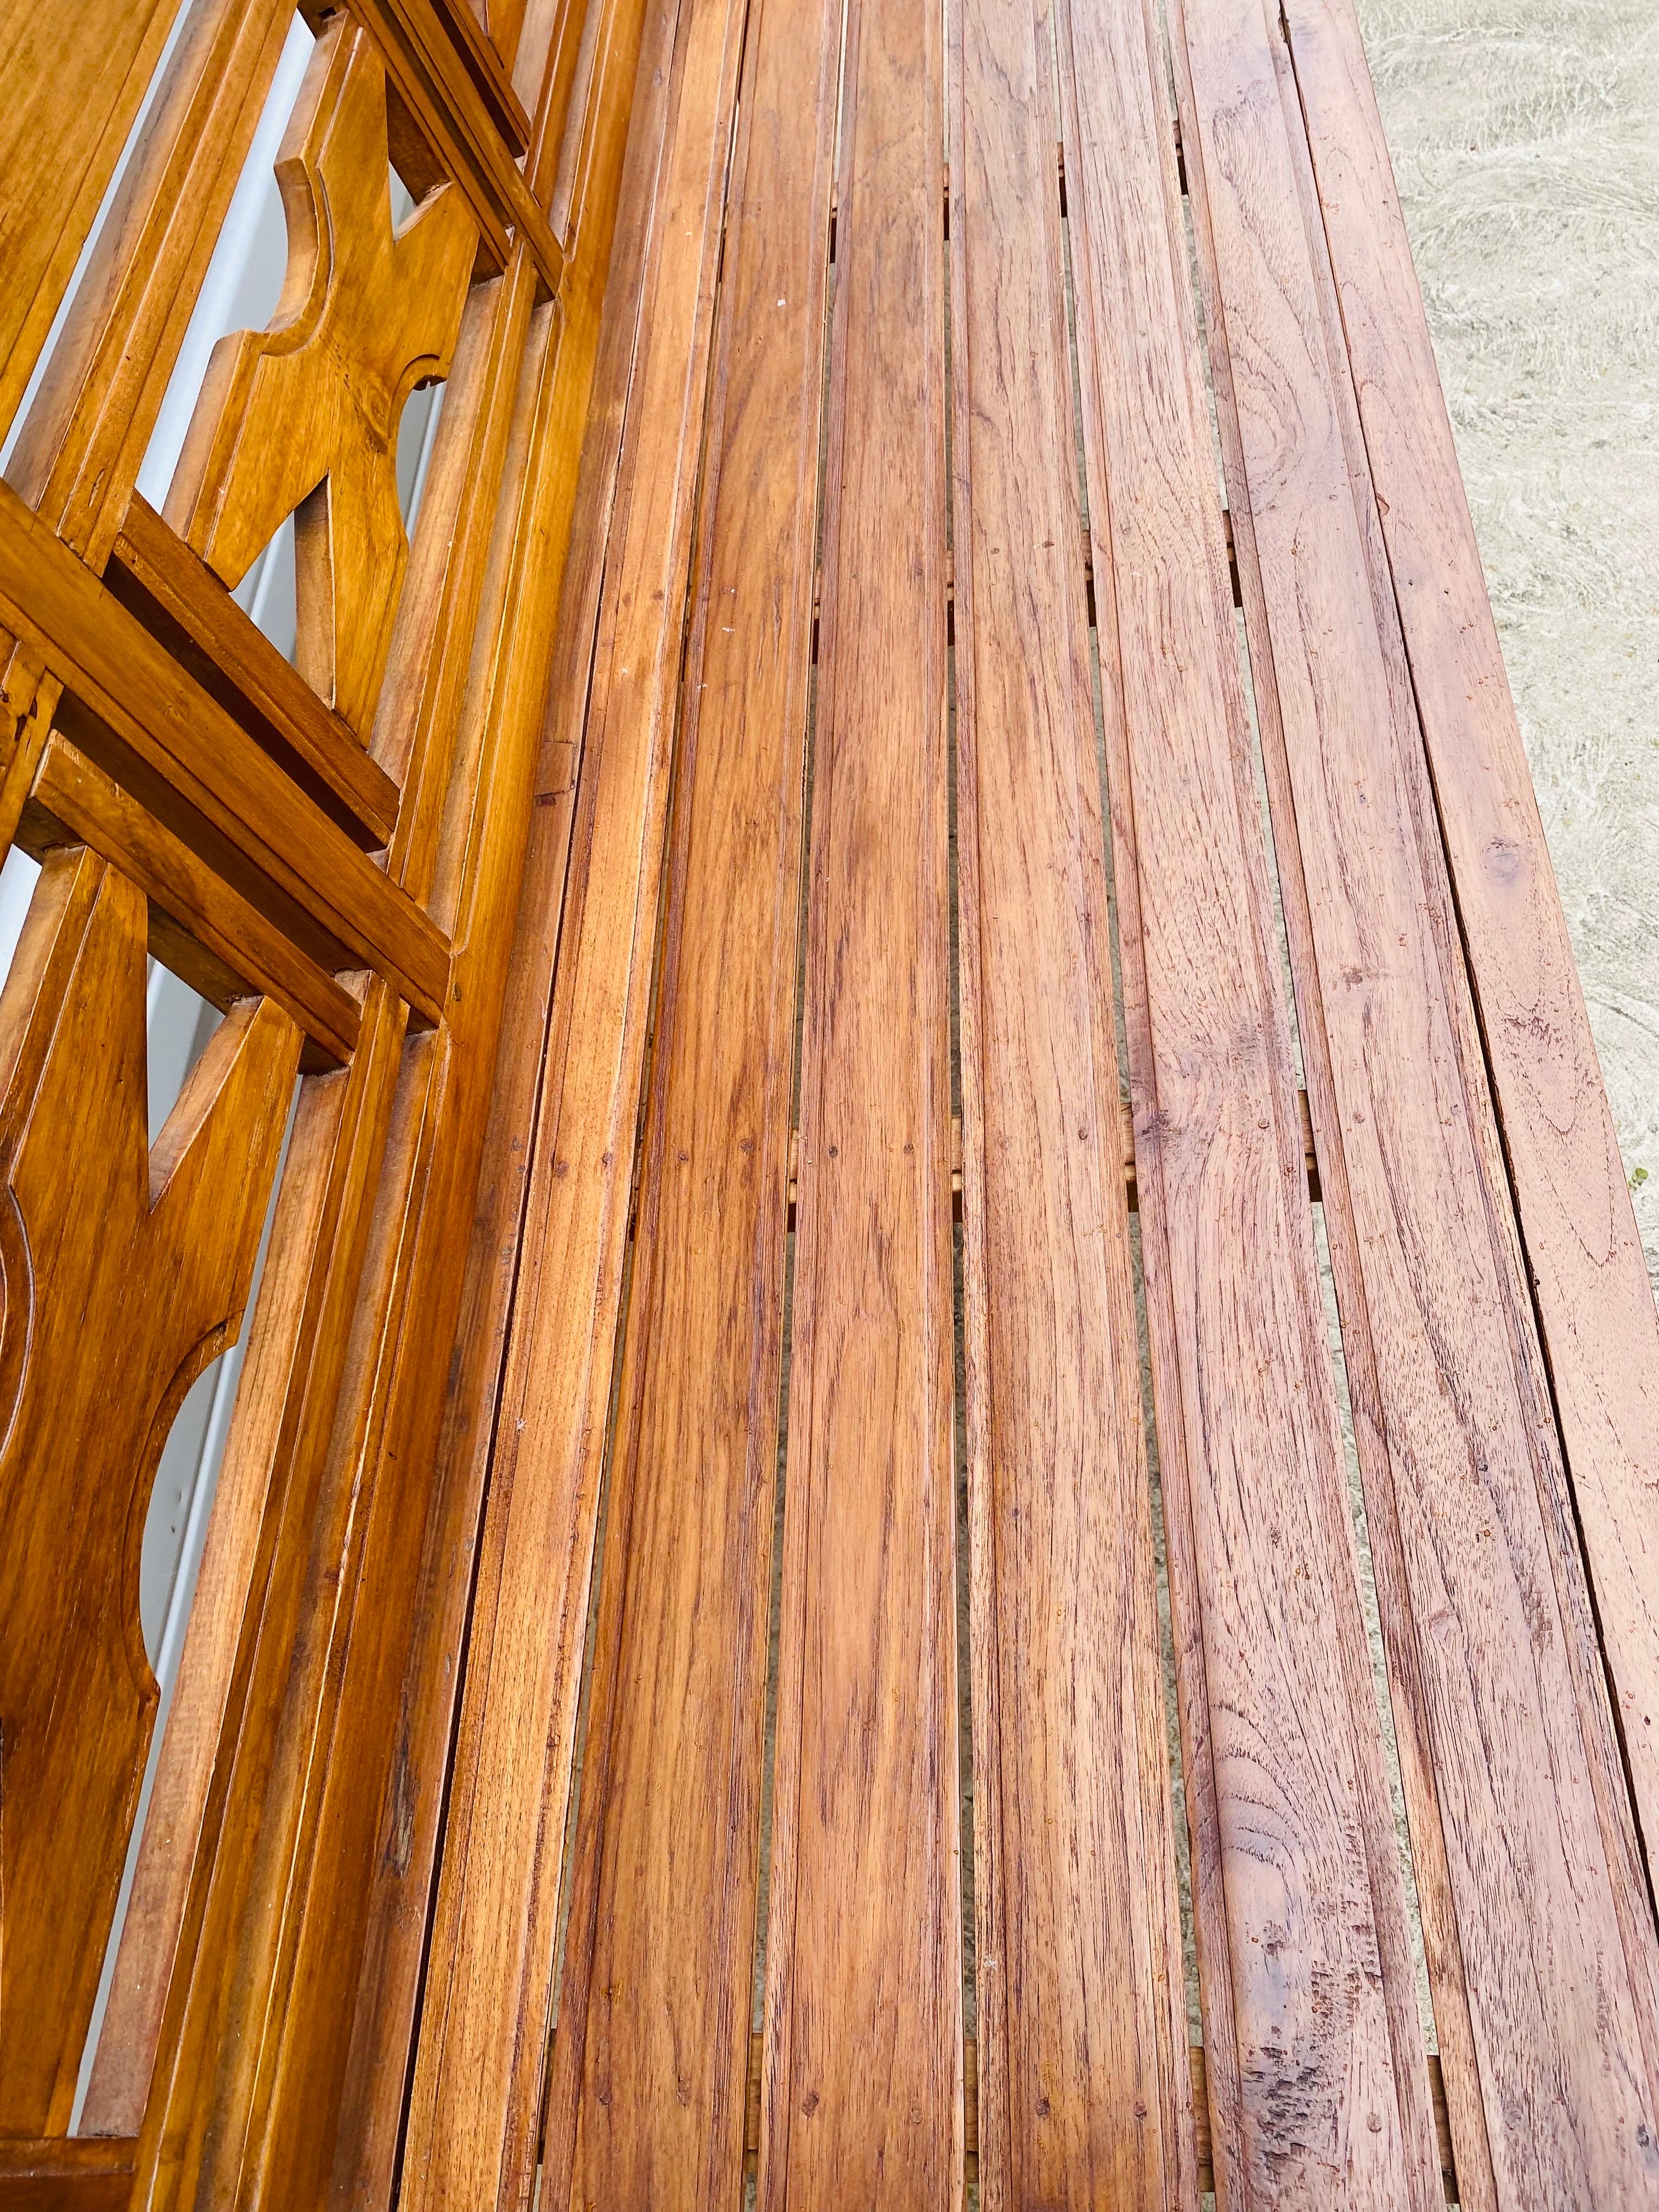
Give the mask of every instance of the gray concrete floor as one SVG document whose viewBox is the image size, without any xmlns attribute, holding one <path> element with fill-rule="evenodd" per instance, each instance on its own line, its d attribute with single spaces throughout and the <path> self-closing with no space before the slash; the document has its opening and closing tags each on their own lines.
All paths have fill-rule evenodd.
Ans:
<svg viewBox="0 0 1659 2212">
<path fill-rule="evenodd" d="M 1659 0 L 1358 0 L 1492 602 L 1656 1291 L 1659 1295 Z"/>
</svg>

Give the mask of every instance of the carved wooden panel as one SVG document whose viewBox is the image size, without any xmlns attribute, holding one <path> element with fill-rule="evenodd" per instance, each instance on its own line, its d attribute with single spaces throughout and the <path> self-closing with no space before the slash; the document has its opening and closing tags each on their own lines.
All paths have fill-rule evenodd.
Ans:
<svg viewBox="0 0 1659 2212">
<path fill-rule="evenodd" d="M 87 848 L 49 856 L 0 1006 L 0 1518 L 7 1539 L 0 1552 L 0 2136 L 57 2132 L 66 2124 L 149 1741 L 157 1692 L 138 1625 L 139 1549 L 159 1452 L 189 1384 L 239 1331 L 301 1047 L 299 1027 L 270 1000 L 240 1002 L 214 1036 L 152 1148 L 148 1133 L 145 1025 L 147 903 L 136 886 Z"/>
<path fill-rule="evenodd" d="M 366 735 L 380 689 L 409 552 L 396 486 L 396 439 L 403 404 L 416 385 L 447 375 L 477 243 L 477 225 L 454 185 L 439 185 L 396 236 L 391 221 L 385 68 L 367 33 L 343 15 L 332 21 L 319 39 L 276 166 L 289 230 L 289 260 L 283 294 L 270 329 L 227 337 L 216 350 L 167 501 L 167 518 L 228 586 L 237 585 L 288 514 L 295 513 L 298 625 L 296 660 L 301 672 L 349 726 Z"/>
</svg>

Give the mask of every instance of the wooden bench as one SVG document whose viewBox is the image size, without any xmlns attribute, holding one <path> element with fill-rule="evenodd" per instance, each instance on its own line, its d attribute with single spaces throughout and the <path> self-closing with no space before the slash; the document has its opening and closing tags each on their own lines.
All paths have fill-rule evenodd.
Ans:
<svg viewBox="0 0 1659 2212">
<path fill-rule="evenodd" d="M 544 95 L 518 91 L 494 11 L 377 0 L 361 15 L 468 206 L 467 444 L 443 447 L 454 558 L 417 533 L 410 572 L 447 662 L 390 629 L 389 713 L 304 683 L 225 613 L 199 503 L 70 529 L 38 472 L 0 518 L 0 608 L 43 685 L 10 821 L 41 854 L 135 872 L 229 1004 L 252 987 L 307 1078 L 276 1221 L 313 1272 L 277 1268 L 238 1478 L 189 1698 L 164 1756 L 174 1843 L 149 1834 L 82 2146 L 52 2102 L 0 2125 L 0 2204 L 740 2211 L 1196 2210 L 1659 2206 L 1659 1328 L 1509 693 L 1352 0 L 668 0 L 561 13 Z M 322 1354 L 307 1399 L 271 1346 Z"/>
</svg>

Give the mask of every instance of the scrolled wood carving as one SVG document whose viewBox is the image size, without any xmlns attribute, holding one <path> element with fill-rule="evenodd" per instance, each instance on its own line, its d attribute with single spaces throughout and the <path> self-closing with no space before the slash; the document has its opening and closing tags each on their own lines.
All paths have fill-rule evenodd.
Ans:
<svg viewBox="0 0 1659 2212">
<path fill-rule="evenodd" d="M 229 586 L 238 584 L 286 516 L 295 513 L 298 629 L 296 665 L 320 695 L 359 734 L 368 734 L 383 675 L 409 550 L 398 496 L 395 441 L 404 403 L 416 386 L 447 375 L 477 243 L 477 226 L 453 184 L 437 186 L 395 236 L 391 222 L 385 68 L 367 33 L 340 15 L 319 37 L 276 166 L 289 237 L 284 290 L 268 331 L 231 334 L 216 348 L 167 503 L 167 518 Z"/>
<path fill-rule="evenodd" d="M 298 1026 L 270 1000 L 236 1006 L 210 1040 L 152 1149 L 148 1133 L 145 1011 L 148 904 L 134 884 L 84 848 L 48 857 L 0 1008 L 0 2136 L 60 2133 L 67 2124 L 158 1697 L 139 1630 L 139 1559 L 147 1509 L 161 1447 L 189 1384 L 240 1330 L 301 1048 Z"/>
</svg>

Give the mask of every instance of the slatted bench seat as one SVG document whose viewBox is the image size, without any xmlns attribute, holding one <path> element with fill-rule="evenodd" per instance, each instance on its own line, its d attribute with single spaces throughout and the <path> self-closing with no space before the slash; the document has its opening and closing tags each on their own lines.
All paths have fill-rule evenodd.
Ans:
<svg viewBox="0 0 1659 2212">
<path fill-rule="evenodd" d="M 1190 0 L 1170 14 L 1174 106 L 1155 18 L 1135 0 L 917 10 L 896 0 L 710 5 L 676 46 L 591 665 L 568 702 L 583 778 L 405 2179 L 422 2207 L 526 2186 L 535 2085 L 549 2036 L 543 2203 L 737 2204 L 754 2007 L 757 2203 L 939 2206 L 960 2196 L 969 2130 L 982 2205 L 1389 2204 L 1636 2204 L 1655 2194 L 1656 1951 L 1643 1835 L 1653 1835 L 1653 1314 L 1504 678 L 1355 22 L 1343 0 Z M 1154 1567 L 1166 1558 L 1208 2113 L 1199 2170 Z M 1380 1721 L 1297 1104 L 1305 1079 L 1389 1695 Z M 569 1784 L 589 1560 L 597 1593 L 579 1792 Z M 1135 1307 L 1142 1279 L 1163 1525 L 1154 1532 Z M 557 2025 L 547 1966 L 567 1817 L 574 1820 Z M 963 2104 L 963 1887 L 971 1887 L 974 2096 Z M 1391 1736 L 1410 1818 L 1409 1899 L 1388 1792 Z M 1121 1086 L 1132 1101 L 1135 1233 L 1116 1144 Z M 483 2077 L 501 2128 L 447 2124 Z M 959 1259 L 951 1222 L 952 1084 L 962 1121 Z M 971 1829 L 960 1815 L 958 1713 L 971 1715 Z M 1425 1953 L 1434 2069 L 1413 1966 L 1412 1912 Z M 644 1082 L 637 1197 L 621 1171 Z"/>
</svg>

